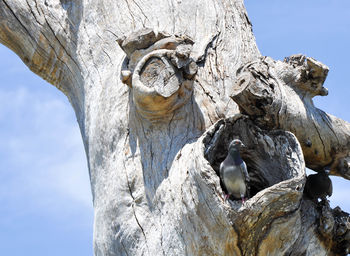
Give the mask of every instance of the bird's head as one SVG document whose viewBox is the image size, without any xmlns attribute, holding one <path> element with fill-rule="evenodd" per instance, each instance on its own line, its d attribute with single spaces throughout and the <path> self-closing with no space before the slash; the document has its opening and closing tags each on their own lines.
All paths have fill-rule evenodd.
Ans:
<svg viewBox="0 0 350 256">
<path fill-rule="evenodd" d="M 241 147 L 245 147 L 245 146 L 242 142 L 242 141 L 238 139 L 234 139 L 230 144 L 229 147 L 229 151 L 233 150 L 236 151 L 240 149 Z"/>
</svg>

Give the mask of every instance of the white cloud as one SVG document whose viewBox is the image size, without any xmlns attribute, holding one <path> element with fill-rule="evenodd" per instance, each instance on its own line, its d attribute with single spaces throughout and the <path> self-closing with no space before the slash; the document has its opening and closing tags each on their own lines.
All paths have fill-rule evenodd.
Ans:
<svg viewBox="0 0 350 256">
<path fill-rule="evenodd" d="M 70 210 L 74 211 L 79 208 L 83 211 L 91 211 L 92 207 L 91 193 L 88 178 L 88 172 L 81 138 L 73 111 L 68 102 L 63 96 L 59 97 L 52 93 L 42 92 L 32 92 L 26 87 L 18 87 L 11 90 L 2 90 L 0 86 L 0 177 L 3 181 L 0 190 L 0 201 L 7 201 L 12 207 L 16 207 L 16 203 L 24 199 L 29 201 L 27 211 L 46 211 L 52 214 L 59 208 L 64 207 L 65 214 L 71 214 Z"/>
</svg>

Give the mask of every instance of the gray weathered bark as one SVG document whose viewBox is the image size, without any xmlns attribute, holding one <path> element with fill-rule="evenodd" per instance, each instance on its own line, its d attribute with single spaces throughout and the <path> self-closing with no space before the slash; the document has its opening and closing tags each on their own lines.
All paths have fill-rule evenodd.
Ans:
<svg viewBox="0 0 350 256">
<path fill-rule="evenodd" d="M 330 168 L 332 173 L 350 180 L 350 157 L 349 153 L 350 143 L 350 124 L 324 112 L 313 105 L 312 98 L 317 95 L 324 96 L 328 95 L 328 91 L 323 85 L 328 73 L 328 67 L 313 59 L 298 54 L 287 58 L 284 62 L 274 61 L 270 58 L 262 58 L 254 62 L 248 63 L 239 70 L 237 85 L 233 92 L 232 97 L 242 110 L 252 116 L 262 126 L 272 129 L 281 129 L 293 132 L 301 143 L 307 166 L 315 171 L 325 168 Z"/>
<path fill-rule="evenodd" d="M 303 56 L 293 56 L 283 64 L 260 56 L 242 0 L 202 1 L 127 0 L 123 1 L 61 0 L 0 0 L 0 41 L 17 53 L 30 69 L 54 85 L 67 95 L 75 111 L 82 135 L 88 160 L 95 215 L 94 234 L 94 255 L 225 255 L 303 255 L 342 255 L 348 251 L 350 233 L 346 214 L 339 209 L 331 210 L 327 203 L 317 204 L 303 198 L 303 187 L 305 183 L 305 158 L 307 166 L 316 170 L 331 166 L 333 174 L 349 178 L 349 124 L 313 107 L 312 96 L 327 94 L 322 85 L 328 69 L 322 64 L 310 58 L 305 62 Z M 217 173 L 219 165 L 226 153 L 229 141 L 238 136 L 249 147 L 242 154 L 251 176 L 251 197 L 244 207 L 238 202 L 225 202 L 222 197 L 223 190 Z"/>
</svg>

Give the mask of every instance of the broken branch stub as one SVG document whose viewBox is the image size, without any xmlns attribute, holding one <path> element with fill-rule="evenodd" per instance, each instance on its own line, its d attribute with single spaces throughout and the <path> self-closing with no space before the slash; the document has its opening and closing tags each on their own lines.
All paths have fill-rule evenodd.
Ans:
<svg viewBox="0 0 350 256">
<path fill-rule="evenodd" d="M 271 60 L 271 58 L 265 57 L 245 65 L 237 71 L 237 82 L 232 90 L 231 97 L 239 106 L 242 112 L 252 117 L 258 126 L 273 129 L 281 129 L 293 132 L 300 142 L 302 147 L 307 167 L 317 171 L 324 168 L 330 168 L 333 175 L 338 175 L 350 180 L 349 156 L 350 142 L 350 124 L 324 112 L 314 106 L 312 98 L 317 95 L 325 96 L 329 92 L 323 85 L 328 73 L 328 67 L 312 58 L 308 58 L 302 55 L 295 55 L 287 58 L 284 62 Z"/>
<path fill-rule="evenodd" d="M 193 42 L 191 39 L 185 36 L 171 36 L 165 33 L 156 33 L 150 29 L 143 29 L 134 32 L 125 38 L 118 40 L 118 43 L 125 52 L 127 56 L 127 60 L 126 69 L 121 70 L 121 79 L 125 83 L 132 89 L 133 99 L 137 110 L 141 116 L 153 122 L 163 120 L 170 116 L 177 109 L 184 105 L 189 99 L 192 94 L 193 78 L 197 71 L 197 64 L 190 58 Z"/>
</svg>

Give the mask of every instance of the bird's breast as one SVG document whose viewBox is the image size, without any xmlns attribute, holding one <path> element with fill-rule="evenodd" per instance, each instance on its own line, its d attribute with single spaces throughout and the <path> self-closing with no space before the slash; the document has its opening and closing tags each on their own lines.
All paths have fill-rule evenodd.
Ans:
<svg viewBox="0 0 350 256">
<path fill-rule="evenodd" d="M 241 192 L 245 193 L 246 187 L 244 178 L 241 171 L 236 167 L 234 166 L 232 167 L 226 168 L 224 173 L 223 174 L 223 179 L 225 186 L 229 193 L 238 193 L 240 194 Z"/>
</svg>

